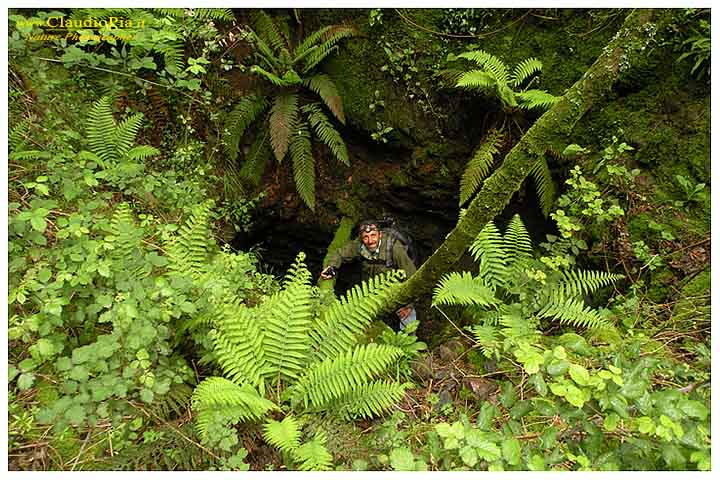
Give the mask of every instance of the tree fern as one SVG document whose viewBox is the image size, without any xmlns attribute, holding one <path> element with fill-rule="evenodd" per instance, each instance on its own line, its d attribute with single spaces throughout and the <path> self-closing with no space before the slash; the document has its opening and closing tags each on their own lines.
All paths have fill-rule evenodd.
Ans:
<svg viewBox="0 0 720 480">
<path fill-rule="evenodd" d="M 499 153 L 499 149 L 504 140 L 504 136 L 500 131 L 492 130 L 488 134 L 467 165 L 461 179 L 460 194 L 460 205 L 465 204 L 479 188 L 482 181 L 487 177 L 494 160 L 493 155 Z"/>
<path fill-rule="evenodd" d="M 346 146 L 340 135 L 322 111 L 319 104 L 309 104 L 302 107 L 303 111 L 307 116 L 309 122 L 315 132 L 315 136 L 328 146 L 336 158 L 341 162 L 349 166 L 349 158 Z"/>
<path fill-rule="evenodd" d="M 549 215 L 555 196 L 555 186 L 546 159 L 541 156 L 530 169 L 529 174 L 533 179 L 538 197 L 545 217 Z"/>
<path fill-rule="evenodd" d="M 287 415 L 282 421 L 268 420 L 263 427 L 263 436 L 268 443 L 282 452 L 291 454 L 300 447 L 300 439 L 301 435 L 300 428 L 300 424 L 296 418 L 291 415 Z"/>
<path fill-rule="evenodd" d="M 376 316 L 381 313 L 387 300 L 392 293 L 394 287 L 404 276 L 403 272 L 397 270 L 382 273 L 364 281 L 354 287 L 337 301 L 324 308 L 316 326 L 310 333 L 314 355 L 314 360 L 323 360 L 348 351 L 357 341 L 357 336 L 365 330 Z"/>
<path fill-rule="evenodd" d="M 335 84 L 329 76 L 324 74 L 317 74 L 303 81 L 303 84 L 318 94 L 330 110 L 340 122 L 344 124 L 345 120 L 342 103 Z"/>
<path fill-rule="evenodd" d="M 242 98 L 235 106 L 225 120 L 225 151 L 233 160 L 237 157 L 239 149 L 239 145 L 245 131 L 258 117 L 267 107 L 267 102 L 265 97 L 256 95 L 249 95 Z"/>
<path fill-rule="evenodd" d="M 290 139 L 297 130 L 298 104 L 298 97 L 296 94 L 288 93 L 276 97 L 273 104 L 269 121 L 270 125 L 271 143 L 276 160 L 281 163 L 288 150 Z"/>
<path fill-rule="evenodd" d="M 483 282 L 476 279 L 468 272 L 451 272 L 443 277 L 434 291 L 432 305 L 476 305 L 489 306 L 495 303 L 494 292 L 486 286 Z"/>
<path fill-rule="evenodd" d="M 329 403 L 356 389 L 382 372 L 395 360 L 401 356 L 402 352 L 399 348 L 386 345 L 367 344 L 369 345 L 358 345 L 354 349 L 310 366 L 305 373 L 291 388 L 293 404 L 298 405 L 302 404 L 305 408 L 318 409 L 325 407 Z"/>
<path fill-rule="evenodd" d="M 509 83 L 514 87 L 518 87 L 526 80 L 532 76 L 532 75 L 541 71 L 543 66 L 540 61 L 532 57 L 524 60 L 516 65 L 510 77 Z"/>
<path fill-rule="evenodd" d="M 315 211 L 315 163 L 312 154 L 312 146 L 310 142 L 310 133 L 307 125 L 304 121 L 300 121 L 296 127 L 297 131 L 293 136 L 290 145 L 290 154 L 293 164 L 293 172 L 297 191 L 304 202 L 311 210 Z"/>
</svg>

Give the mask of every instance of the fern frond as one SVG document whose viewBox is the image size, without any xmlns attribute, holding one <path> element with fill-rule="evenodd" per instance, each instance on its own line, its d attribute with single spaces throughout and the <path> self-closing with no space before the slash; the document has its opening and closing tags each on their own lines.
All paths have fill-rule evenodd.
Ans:
<svg viewBox="0 0 720 480">
<path fill-rule="evenodd" d="M 210 213 L 214 202 L 210 200 L 193 208 L 192 212 L 188 220 L 178 231 L 176 237 L 170 240 L 166 247 L 168 255 L 170 269 L 181 274 L 187 274 L 198 275 L 206 264 L 213 237 L 209 224 Z"/>
<path fill-rule="evenodd" d="M 493 222 L 488 222 L 478 235 L 469 248 L 469 251 L 473 257 L 479 264 L 479 271 L 478 276 L 485 284 L 494 288 L 498 286 L 504 286 L 508 279 L 508 269 L 506 263 L 506 259 L 507 255 L 503 238 L 501 234 Z"/>
<path fill-rule="evenodd" d="M 329 25 L 322 27 L 304 38 L 302 42 L 294 49 L 294 57 L 291 63 L 296 64 L 302 60 L 309 52 L 313 47 L 317 48 L 317 43 L 334 27 Z"/>
<path fill-rule="evenodd" d="M 385 380 L 378 380 L 360 386 L 351 392 L 343 396 L 333 403 L 331 410 L 336 415 L 343 419 L 348 420 L 359 418 L 369 418 L 383 414 L 402 399 L 406 389 L 406 385 L 400 384 Z"/>
<path fill-rule="evenodd" d="M 460 205 L 465 204 L 477 190 L 482 182 L 487 176 L 494 161 L 493 156 L 498 153 L 503 141 L 504 137 L 503 133 L 496 130 L 492 130 L 488 134 L 467 165 L 461 179 L 460 192 Z"/>
<path fill-rule="evenodd" d="M 265 374 L 266 378 L 273 379 L 278 376 L 289 379 L 297 379 L 304 370 L 309 359 L 310 349 L 310 342 L 309 331 L 312 325 L 313 313 L 311 308 L 312 290 L 308 278 L 287 284 L 284 290 L 277 295 L 271 309 L 263 305 L 265 313 L 262 326 L 264 333 L 263 344 L 264 356 L 266 364 Z"/>
<path fill-rule="evenodd" d="M 184 54 L 184 44 L 181 42 L 170 42 L 169 44 L 161 47 L 160 50 L 163 56 L 164 66 L 167 71 L 171 74 L 176 75 L 183 70 Z"/>
<path fill-rule="evenodd" d="M 524 314 L 522 307 L 517 304 L 512 304 L 504 308 L 499 317 L 499 324 L 502 328 L 501 331 L 506 341 L 515 344 L 522 341 L 535 344 L 542 334 L 537 328 L 537 320 L 534 318 L 527 318 Z"/>
<path fill-rule="evenodd" d="M 382 372 L 393 362 L 402 355 L 402 350 L 396 347 L 387 345 L 368 344 L 356 346 L 351 350 L 310 366 L 305 373 L 291 388 L 292 401 L 294 405 L 301 404 L 307 408 L 320 409 L 332 402 L 337 400 L 352 391 L 356 390 Z"/>
<path fill-rule="evenodd" d="M 404 272 L 397 270 L 392 270 L 372 277 L 355 286 L 342 297 L 324 309 L 318 322 L 310 333 L 315 361 L 321 361 L 348 351 L 357 341 L 358 335 L 362 333 L 382 310 L 395 288 L 404 277 Z"/>
<path fill-rule="evenodd" d="M 556 287 L 560 289 L 565 298 L 574 298 L 593 293 L 603 287 L 611 284 L 624 278 L 623 275 L 597 271 L 578 271 L 573 270 L 562 272 L 562 278 L 558 283 Z"/>
<path fill-rule="evenodd" d="M 201 19 L 207 19 L 227 21 L 229 22 L 235 19 L 233 12 L 230 8 L 191 8 L 192 16 Z"/>
<path fill-rule="evenodd" d="M 50 154 L 51 153 L 37 150 L 28 150 L 24 151 L 13 152 L 9 155 L 9 159 L 14 160 L 20 161 L 27 160 L 34 160 L 42 158 L 50 158 Z"/>
<path fill-rule="evenodd" d="M 464 88 L 470 90 L 484 90 L 492 88 L 497 85 L 497 79 L 491 74 L 487 72 L 479 70 L 470 70 L 459 75 L 454 85 L 456 88 Z"/>
<path fill-rule="evenodd" d="M 530 110 L 536 108 L 543 110 L 547 110 L 556 104 L 562 97 L 560 96 L 555 96 L 545 91 L 536 89 L 533 89 L 516 93 L 515 96 L 518 101 L 518 106 L 526 110 Z"/>
<path fill-rule="evenodd" d="M 106 96 L 98 100 L 93 106 L 88 116 L 87 125 L 87 135 L 89 144 L 92 151 L 105 161 L 113 160 L 116 156 L 115 137 L 116 124 L 112 112 L 112 99 Z"/>
<path fill-rule="evenodd" d="M 29 137 L 28 135 L 33 119 L 32 117 L 28 117 L 15 124 L 10 131 L 8 137 L 9 152 L 14 152 L 21 149 L 24 145 Z"/>
<path fill-rule="evenodd" d="M 500 350 L 502 344 L 499 340 L 499 333 L 497 327 L 490 325 L 474 325 L 469 328 L 476 342 L 480 348 L 482 354 L 487 358 L 493 358 Z"/>
<path fill-rule="evenodd" d="M 553 291 L 544 307 L 537 314 L 542 317 L 549 317 L 558 321 L 562 324 L 569 324 L 578 327 L 582 327 L 590 329 L 605 328 L 610 328 L 610 323 L 605 320 L 597 311 L 585 305 L 582 300 L 564 297 L 559 291 Z"/>
<path fill-rule="evenodd" d="M 546 159 L 543 156 L 534 163 L 529 172 L 529 175 L 533 178 L 540 205 L 546 218 L 548 216 L 551 210 L 555 196 L 555 186 Z"/>
<path fill-rule="evenodd" d="M 268 443 L 282 452 L 290 454 L 300 447 L 300 423 L 293 415 L 288 415 L 280 422 L 271 419 L 266 422 L 263 428 L 263 436 Z"/>
<path fill-rule="evenodd" d="M 236 159 L 239 151 L 239 144 L 245 131 L 267 107 L 267 102 L 265 97 L 256 95 L 249 95 L 240 99 L 225 120 L 225 151 L 232 160 Z"/>
<path fill-rule="evenodd" d="M 270 410 L 274 410 L 278 408 L 273 402 L 264 398 L 252 387 L 248 385 L 238 385 L 222 377 L 211 377 L 206 379 L 198 385 L 193 393 L 191 400 L 192 409 L 196 412 L 196 423 L 202 440 L 207 442 L 208 434 L 208 428 L 213 421 L 229 422 L 233 424 L 242 421 L 257 420 L 263 417 Z"/>
<path fill-rule="evenodd" d="M 323 74 L 317 74 L 303 81 L 303 84 L 318 94 L 330 110 L 341 123 L 345 124 L 345 119 L 343 109 L 342 102 L 335 85 L 331 78 L 327 75 Z"/>
<path fill-rule="evenodd" d="M 505 85 L 508 83 L 508 72 L 506 64 L 493 55 L 481 50 L 464 52 L 457 56 L 460 58 L 464 58 L 475 62 L 487 71 L 491 72 L 498 84 Z"/>
<path fill-rule="evenodd" d="M 288 288 L 294 285 L 297 286 L 309 286 L 312 276 L 309 271 L 305 262 L 306 256 L 304 252 L 299 252 L 294 261 L 289 268 L 283 280 L 283 288 Z"/>
<path fill-rule="evenodd" d="M 137 249 L 141 249 L 142 230 L 137 228 L 132 213 L 132 211 L 127 203 L 122 203 L 117 206 L 110 223 L 109 230 L 110 235 L 105 237 L 108 249 L 111 249 L 113 258 L 128 260 L 133 258 L 133 252 Z"/>
<path fill-rule="evenodd" d="M 317 137 L 328 146 L 336 158 L 341 162 L 349 166 L 350 163 L 346 145 L 340 135 L 326 116 L 321 109 L 319 104 L 309 104 L 302 107 L 303 112 L 307 115 L 308 121 L 314 130 Z"/>
<path fill-rule="evenodd" d="M 258 183 L 263 173 L 272 154 L 270 146 L 270 134 L 268 129 L 264 122 L 263 122 L 251 147 L 240 170 L 239 175 L 243 178 L 249 181 L 254 185 Z"/>
<path fill-rule="evenodd" d="M 325 446 L 327 438 L 324 432 L 317 432 L 312 440 L 301 445 L 293 454 L 293 458 L 300 463 L 300 469 L 304 471 L 326 471 L 331 469 L 332 463 L 332 456 Z"/>
<path fill-rule="evenodd" d="M 152 146 L 146 145 L 140 145 L 132 148 L 128 151 L 126 155 L 129 160 L 144 160 L 153 156 L 159 155 L 160 151 L 156 148 Z"/>
<path fill-rule="evenodd" d="M 507 253 L 508 266 L 511 268 L 518 268 L 522 269 L 532 258 L 532 244 L 530 236 L 519 215 L 515 214 L 511 220 L 504 235 L 505 250 Z"/>
<path fill-rule="evenodd" d="M 291 137 L 294 137 L 297 130 L 298 104 L 298 96 L 295 94 L 283 94 L 276 97 L 272 107 L 269 121 L 271 138 L 271 144 L 276 158 L 278 162 L 282 161 L 288 150 Z M 295 148 L 302 148 L 299 145 Z"/>
<path fill-rule="evenodd" d="M 541 71 L 543 66 L 541 61 L 531 57 L 524 60 L 515 66 L 511 75 L 509 84 L 514 87 L 518 87 L 526 80 L 536 73 Z"/>
<path fill-rule="evenodd" d="M 269 15 L 262 10 L 258 9 L 254 9 L 250 11 L 250 18 L 256 34 L 268 43 L 273 49 L 278 50 L 284 47 L 287 47 L 287 43 L 277 26 Z"/>
<path fill-rule="evenodd" d="M 125 156 L 128 152 L 133 144 L 136 136 L 139 131 L 144 116 L 141 112 L 127 117 L 119 123 L 113 133 L 112 140 L 116 155 L 120 158 Z"/>
<path fill-rule="evenodd" d="M 171 386 L 165 395 L 157 396 L 151 405 L 152 412 L 156 414 L 162 419 L 169 420 L 172 415 L 178 416 L 183 416 L 189 407 L 191 398 L 194 388 L 186 383 L 179 383 Z"/>
<path fill-rule="evenodd" d="M 312 155 L 312 146 L 310 140 L 310 135 L 309 128 L 303 119 L 297 122 L 296 130 L 290 141 L 290 154 L 293 164 L 293 171 L 296 188 L 303 201 L 311 210 L 315 211 L 315 161 Z"/>
<path fill-rule="evenodd" d="M 274 85 L 281 87 L 286 87 L 290 84 L 286 80 L 278 76 L 274 73 L 268 71 L 257 65 L 253 65 L 250 70 L 250 72 L 258 75 L 264 78 Z"/>
<path fill-rule="evenodd" d="M 432 305 L 476 305 L 489 306 L 497 303 L 493 291 L 489 288 L 479 279 L 473 278 L 469 272 L 451 272 L 443 277 L 438 284 L 433 293 Z"/>
<path fill-rule="evenodd" d="M 357 34 L 357 30 L 353 27 L 345 25 L 336 25 L 322 34 L 321 37 L 322 44 L 318 45 L 318 48 L 309 53 L 306 58 L 303 70 L 303 75 L 309 72 L 338 47 L 336 45 L 341 39 L 353 36 Z"/>
<path fill-rule="evenodd" d="M 217 308 L 213 322 L 216 329 L 211 335 L 215 348 L 216 359 L 226 376 L 237 384 L 248 383 L 259 388 L 261 384 L 261 376 L 266 373 L 265 366 L 264 332 L 257 320 L 255 309 L 249 309 L 234 302 Z"/>
<path fill-rule="evenodd" d="M 448 69 L 444 69 L 437 72 L 436 76 L 440 81 L 440 85 L 444 87 L 452 87 L 456 86 L 458 80 L 462 75 L 465 71 L 460 69 L 454 68 L 450 68 Z"/>
</svg>

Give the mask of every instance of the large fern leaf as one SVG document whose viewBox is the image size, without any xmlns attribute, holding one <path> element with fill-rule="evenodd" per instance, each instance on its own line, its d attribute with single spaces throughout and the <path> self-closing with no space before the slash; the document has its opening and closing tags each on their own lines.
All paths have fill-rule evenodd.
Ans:
<svg viewBox="0 0 720 480">
<path fill-rule="evenodd" d="M 242 98 L 235 106 L 225 121 L 225 150 L 233 161 L 237 157 L 239 149 L 239 144 L 245 131 L 267 107 L 267 102 L 265 97 L 257 95 L 250 95 Z"/>
<path fill-rule="evenodd" d="M 343 110 L 342 102 L 335 85 L 331 78 L 327 75 L 323 74 L 317 74 L 303 81 L 303 84 L 318 94 L 330 110 L 341 123 L 345 124 L 345 118 Z"/>
<path fill-rule="evenodd" d="M 298 95 L 285 93 L 277 96 L 274 100 L 269 121 L 271 138 L 271 144 L 276 158 L 278 162 L 282 161 L 288 150 L 291 137 L 296 132 L 298 116 Z"/>
<path fill-rule="evenodd" d="M 308 367 L 306 372 L 291 388 L 292 400 L 295 405 L 302 404 L 305 408 L 320 409 L 332 402 L 357 389 L 381 373 L 394 361 L 402 355 L 402 350 L 396 347 L 387 345 L 368 344 L 357 346 L 351 350 Z"/>
<path fill-rule="evenodd" d="M 274 403 L 258 394 L 254 388 L 248 385 L 240 385 L 221 377 L 211 377 L 206 379 L 197 386 L 192 396 L 191 402 L 193 410 L 197 413 L 196 422 L 202 441 L 207 441 L 208 429 L 211 422 L 216 421 L 235 423 L 242 421 L 256 420 L 262 418 L 270 410 L 278 409 Z"/>
<path fill-rule="evenodd" d="M 259 323 L 255 310 L 233 302 L 219 307 L 215 312 L 214 324 L 217 330 L 210 335 L 215 346 L 214 350 L 218 363 L 227 377 L 236 383 L 248 383 L 259 388 L 262 382 L 262 375 L 266 373 L 265 364 L 264 332 Z"/>
<path fill-rule="evenodd" d="M 534 89 L 521 92 L 515 93 L 515 97 L 518 101 L 518 106 L 526 110 L 536 109 L 547 110 L 556 104 L 562 97 L 555 96 L 543 90 Z"/>
<path fill-rule="evenodd" d="M 490 73 L 480 70 L 472 70 L 462 73 L 458 76 L 455 82 L 455 87 L 468 89 L 469 90 L 485 90 L 493 88 L 497 85 L 497 79 Z"/>
<path fill-rule="evenodd" d="M 543 66 L 541 61 L 531 57 L 524 60 L 515 66 L 511 75 L 509 83 L 514 87 L 518 87 L 526 80 L 536 73 L 541 71 Z"/>
<path fill-rule="evenodd" d="M 493 290 L 489 288 L 483 283 L 482 279 L 473 278 L 469 272 L 451 272 L 442 278 L 433 293 L 432 305 L 476 305 L 489 306 L 497 303 Z"/>
<path fill-rule="evenodd" d="M 499 339 L 499 333 L 497 327 L 490 325 L 473 325 L 470 330 L 482 353 L 487 358 L 492 358 L 499 352 L 502 345 Z"/>
<path fill-rule="evenodd" d="M 312 153 L 309 128 L 303 119 L 297 122 L 296 130 L 290 142 L 290 154 L 293 164 L 293 171 L 296 188 L 303 201 L 311 210 L 315 211 L 315 163 Z"/>
<path fill-rule="evenodd" d="M 493 222 L 488 222 L 478 235 L 469 248 L 470 252 L 479 265 L 478 277 L 487 285 L 493 288 L 506 285 L 508 278 L 507 255 L 502 235 Z"/>
<path fill-rule="evenodd" d="M 590 329 L 605 328 L 610 328 L 610 323 L 596 311 L 585 305 L 583 301 L 578 299 L 567 298 L 557 290 L 552 292 L 544 306 L 538 313 L 539 316 L 553 318 L 563 324 L 570 324 L 576 327 L 582 327 Z"/>
<path fill-rule="evenodd" d="M 324 308 L 318 322 L 310 333 L 315 361 L 320 361 L 330 358 L 347 351 L 357 342 L 358 335 L 365 331 L 369 325 L 384 308 L 395 287 L 404 277 L 404 273 L 399 270 L 392 270 L 372 277 L 355 286 L 337 301 Z"/>
<path fill-rule="evenodd" d="M 284 453 L 292 454 L 300 445 L 300 423 L 293 415 L 287 415 L 282 421 L 278 421 L 270 419 L 265 424 L 263 428 L 263 435 L 267 443 Z"/>
<path fill-rule="evenodd" d="M 381 415 L 402 399 L 407 385 L 399 384 L 385 380 L 378 380 L 363 385 L 343 396 L 333 403 L 332 410 L 334 414 L 346 420 L 358 418 L 369 418 Z"/>
<path fill-rule="evenodd" d="M 460 205 L 465 204 L 477 190 L 482 182 L 487 177 L 494 160 L 493 155 L 499 153 L 499 149 L 503 143 L 504 135 L 500 132 L 496 130 L 491 130 L 488 134 L 467 165 L 461 179 L 460 194 Z"/>
<path fill-rule="evenodd" d="M 563 295 L 567 298 L 574 298 L 593 293 L 601 288 L 624 278 L 623 275 L 597 271 L 577 271 L 574 270 L 562 272 L 562 279 L 556 286 L 561 290 Z"/>
<path fill-rule="evenodd" d="M 318 45 L 316 49 L 309 53 L 305 59 L 305 65 L 303 69 L 303 74 L 307 74 L 331 53 L 337 49 L 336 45 L 341 39 L 353 36 L 357 34 L 357 30 L 353 27 L 345 25 L 336 25 L 323 33 L 320 38 L 322 44 Z"/>
<path fill-rule="evenodd" d="M 88 115 L 87 126 L 86 130 L 89 144 L 92 151 L 105 161 L 116 160 L 115 135 L 116 126 L 112 111 L 112 99 L 109 97 L 101 97 L 93 106 Z"/>
<path fill-rule="evenodd" d="M 270 133 L 267 125 L 263 123 L 259 129 L 242 166 L 240 170 L 239 175 L 253 184 L 257 184 L 263 173 L 272 155 L 270 144 Z"/>
<path fill-rule="evenodd" d="M 287 43 L 277 26 L 271 17 L 261 9 L 250 10 L 250 18 L 255 31 L 259 37 L 266 41 L 273 49 L 278 50 L 287 46 Z"/>
<path fill-rule="evenodd" d="M 529 172 L 529 175 L 533 178 L 537 194 L 545 217 L 547 217 L 551 210 L 555 196 L 556 189 L 546 160 L 543 156 L 534 163 Z"/>
<path fill-rule="evenodd" d="M 168 254 L 170 269 L 181 274 L 199 275 L 204 269 L 212 242 L 213 236 L 209 226 L 210 210 L 215 203 L 211 200 L 193 208 L 192 212 L 188 220 L 178 231 L 176 237 L 170 240 L 166 246 L 166 250 Z"/>
<path fill-rule="evenodd" d="M 143 117 L 143 113 L 138 113 L 125 118 L 119 123 L 116 128 L 112 137 L 112 141 L 117 157 L 120 158 L 126 156 L 133 144 L 136 136 L 139 131 Z"/>
<path fill-rule="evenodd" d="M 506 64 L 493 55 L 481 50 L 471 51 L 461 53 L 458 57 L 467 59 L 475 62 L 487 71 L 491 72 L 496 81 L 501 85 L 506 85 L 508 82 L 508 72 Z"/>
<path fill-rule="evenodd" d="M 325 446 L 327 438 L 324 432 L 317 432 L 312 440 L 303 444 L 294 452 L 293 456 L 296 461 L 300 463 L 300 469 L 304 471 L 325 471 L 330 470 L 332 463 L 332 456 Z"/>
<path fill-rule="evenodd" d="M 507 253 L 508 265 L 510 268 L 523 269 L 532 258 L 532 244 L 530 236 L 519 215 L 515 214 L 511 220 L 504 235 L 505 250 Z"/>
<path fill-rule="evenodd" d="M 350 165 L 347 148 L 342 138 L 324 113 L 321 109 L 319 104 L 309 104 L 302 107 L 303 112 L 307 115 L 308 121 L 314 130 L 316 137 L 328 146 L 338 160 L 346 165 Z"/>
</svg>

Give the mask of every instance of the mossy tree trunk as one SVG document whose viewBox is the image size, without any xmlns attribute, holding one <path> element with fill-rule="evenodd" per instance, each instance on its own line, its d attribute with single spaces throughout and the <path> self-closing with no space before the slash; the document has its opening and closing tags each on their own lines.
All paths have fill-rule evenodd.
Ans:
<svg viewBox="0 0 720 480">
<path fill-rule="evenodd" d="M 627 17 L 622 27 L 605 48 L 602 54 L 583 76 L 565 94 L 559 102 L 538 119 L 506 156 L 501 166 L 486 180 L 482 189 L 471 203 L 466 212 L 444 242 L 418 270 L 414 275 L 401 285 L 388 308 L 394 309 L 430 292 L 449 267 L 459 258 L 483 227 L 504 209 L 513 195 L 520 187 L 534 163 L 548 151 L 562 151 L 567 144 L 573 129 L 578 120 L 609 91 L 621 74 L 630 68 L 651 51 L 654 37 L 671 18 L 671 11 L 634 10 Z"/>
</svg>

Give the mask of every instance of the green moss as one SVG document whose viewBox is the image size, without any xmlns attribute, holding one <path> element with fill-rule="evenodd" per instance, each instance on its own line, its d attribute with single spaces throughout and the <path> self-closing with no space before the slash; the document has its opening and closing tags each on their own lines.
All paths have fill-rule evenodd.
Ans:
<svg viewBox="0 0 720 480">
<path fill-rule="evenodd" d="M 680 293 L 680 297 L 673 310 L 672 319 L 677 323 L 702 321 L 706 322 L 710 322 L 710 309 L 711 277 L 710 268 L 708 267 L 685 284 Z"/>
</svg>

